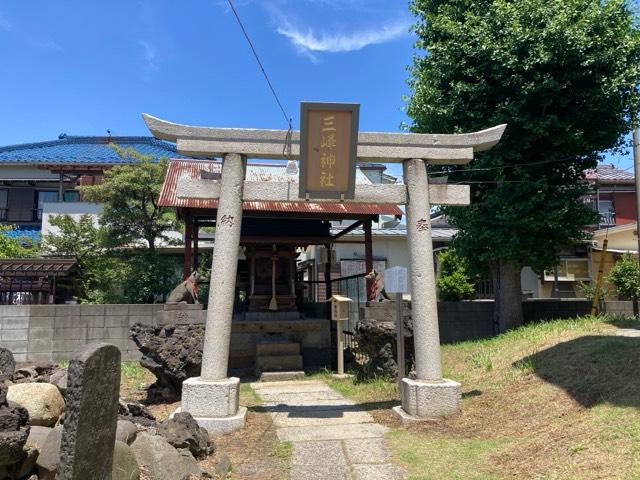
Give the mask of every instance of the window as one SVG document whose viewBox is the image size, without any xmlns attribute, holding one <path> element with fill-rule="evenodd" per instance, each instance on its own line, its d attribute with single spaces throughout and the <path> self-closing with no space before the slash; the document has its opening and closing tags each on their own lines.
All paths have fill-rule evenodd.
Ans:
<svg viewBox="0 0 640 480">
<path fill-rule="evenodd" d="M 7 220 L 8 198 L 8 190 L 6 189 L 0 189 L 0 221 L 4 221 Z"/>
<path fill-rule="evenodd" d="M 80 200 L 80 193 L 76 190 L 68 190 L 64 192 L 63 197 L 63 201 L 66 202 L 79 202 Z"/>
<path fill-rule="evenodd" d="M 588 259 L 584 258 L 576 259 L 562 259 L 557 267 L 558 281 L 587 281 L 591 280 L 589 272 Z M 545 270 L 544 275 L 544 281 L 554 281 L 554 272 L 552 268 L 551 270 Z"/>
<path fill-rule="evenodd" d="M 43 204 L 46 202 L 58 202 L 58 191 L 36 191 L 36 195 L 34 216 L 34 220 L 37 221 L 42 220 L 42 214 Z"/>
</svg>

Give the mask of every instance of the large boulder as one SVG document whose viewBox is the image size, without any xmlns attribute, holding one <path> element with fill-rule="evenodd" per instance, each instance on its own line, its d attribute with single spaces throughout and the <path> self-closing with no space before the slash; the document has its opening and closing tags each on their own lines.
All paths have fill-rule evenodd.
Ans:
<svg viewBox="0 0 640 480">
<path fill-rule="evenodd" d="M 114 446 L 112 480 L 139 480 L 140 476 L 140 470 L 133 450 L 127 444 L 120 441 L 116 441 Z"/>
<path fill-rule="evenodd" d="M 46 383 L 22 383 L 9 386 L 7 395 L 7 399 L 20 405 L 28 411 L 29 415 L 29 420 L 31 425 L 54 426 L 64 411 L 65 404 L 62 395 L 56 386 Z"/>
<path fill-rule="evenodd" d="M 53 480 L 60 462 L 60 448 L 62 436 L 62 427 L 56 427 L 49 432 L 40 450 L 36 463 L 40 480 Z"/>
<path fill-rule="evenodd" d="M 16 363 L 14 357 L 12 353 L 8 348 L 0 347 L 0 382 L 11 378 L 15 371 Z"/>
<path fill-rule="evenodd" d="M 118 413 L 119 419 L 128 421 L 135 424 L 139 427 L 150 428 L 157 428 L 157 423 L 155 417 L 151 413 L 146 406 L 134 400 L 120 398 L 119 400 Z"/>
<path fill-rule="evenodd" d="M 148 390 L 148 400 L 152 402 L 172 402 L 180 399 L 183 381 L 191 377 L 195 377 L 200 375 L 205 326 L 200 324 L 168 325 L 157 327 L 135 323 L 130 330 L 130 337 L 135 342 L 142 354 L 141 366 L 148 369 L 156 376 L 157 380 Z"/>
<path fill-rule="evenodd" d="M 6 478 L 8 471 L 14 471 L 20 469 L 20 463 L 26 459 L 28 453 L 24 449 L 29 434 L 28 415 L 27 411 L 19 405 L 6 401 L 0 402 L 0 478 Z M 0 398 L 6 395 L 6 386 L 0 383 Z"/>
<path fill-rule="evenodd" d="M 370 318 L 365 318 L 356 324 L 354 336 L 355 351 L 368 360 L 364 363 L 357 366 L 357 375 L 360 379 L 381 377 L 396 378 L 398 374 L 397 355 L 397 336 L 395 323 L 387 321 L 380 321 Z M 404 317 L 405 364 L 408 373 L 413 369 L 413 331 L 410 317 Z"/>
<path fill-rule="evenodd" d="M 56 386 L 60 391 L 63 396 L 66 394 L 68 373 L 66 369 L 60 369 L 55 371 L 51 374 L 48 382 Z"/>
<path fill-rule="evenodd" d="M 129 421 L 120 419 L 117 422 L 116 436 L 116 440 L 124 443 L 130 445 L 135 441 L 137 434 L 138 429 L 135 424 Z"/>
<path fill-rule="evenodd" d="M 11 379 L 13 383 L 38 383 L 42 382 L 49 383 L 52 375 L 61 370 L 63 370 L 58 365 L 46 363 L 47 364 L 38 364 L 31 366 L 27 366 L 16 369 Z"/>
<path fill-rule="evenodd" d="M 183 455 L 166 441 L 163 437 L 155 435 L 150 435 L 146 433 L 140 433 L 137 438 L 131 446 L 136 458 L 139 467 L 146 472 L 147 476 L 156 480 L 189 480 L 191 475 L 197 478 L 201 478 L 203 472 L 194 458 L 190 456 Z"/>
<path fill-rule="evenodd" d="M 198 424 L 188 412 L 180 412 L 175 414 L 172 418 L 162 423 L 158 429 L 158 434 L 162 436 L 174 447 L 180 449 L 188 449 L 194 457 L 201 458 L 206 456 L 213 452 L 213 444 L 210 440 L 207 430 L 199 426 Z"/>
</svg>

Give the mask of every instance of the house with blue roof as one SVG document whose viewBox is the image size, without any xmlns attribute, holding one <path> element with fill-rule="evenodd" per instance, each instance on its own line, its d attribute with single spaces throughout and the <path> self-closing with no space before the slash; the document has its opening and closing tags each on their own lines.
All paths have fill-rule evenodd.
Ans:
<svg viewBox="0 0 640 480">
<path fill-rule="evenodd" d="M 114 136 L 70 136 L 62 133 L 57 140 L 6 146 L 0 146 L 0 223 L 15 225 L 20 230 L 20 234 L 35 238 L 39 237 L 42 225 L 44 205 L 48 203 L 64 202 L 71 203 L 80 202 L 79 185 L 95 183 L 102 175 L 104 170 L 119 164 L 131 163 L 132 159 L 119 155 L 114 146 L 124 149 L 132 148 L 143 155 L 149 155 L 156 160 L 163 158 L 190 158 L 176 152 L 175 145 L 152 137 Z M 70 211 L 74 211 L 72 205 L 68 205 Z"/>
</svg>

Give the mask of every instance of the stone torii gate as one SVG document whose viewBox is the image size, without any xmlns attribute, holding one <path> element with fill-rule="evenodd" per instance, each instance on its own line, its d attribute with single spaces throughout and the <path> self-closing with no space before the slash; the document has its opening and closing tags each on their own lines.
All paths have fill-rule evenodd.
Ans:
<svg viewBox="0 0 640 480">
<path fill-rule="evenodd" d="M 212 266 L 201 376 L 186 380 L 183 385 L 182 410 L 187 411 L 203 426 L 213 431 L 226 432 L 243 426 L 247 408 L 239 407 L 239 378 L 227 377 L 237 262 L 244 201 L 300 201 L 298 184 L 287 182 L 253 182 L 244 180 L 247 158 L 282 159 L 286 130 L 237 129 L 200 127 L 176 124 L 143 114 L 143 118 L 155 138 L 176 142 L 178 152 L 197 157 L 223 156 L 222 175 L 219 180 L 182 178 L 178 180 L 177 197 L 200 199 L 218 199 L 215 243 Z M 433 134 L 360 132 L 358 136 L 357 162 L 402 162 L 405 184 L 377 185 L 356 185 L 355 197 L 347 202 L 405 204 L 409 255 L 415 358 L 416 380 L 402 379 L 402 406 L 394 409 L 404 420 L 431 418 L 449 414 L 459 410 L 460 384 L 442 377 L 436 291 L 430 216 L 430 205 L 468 205 L 470 201 L 469 185 L 428 184 L 426 164 L 466 164 L 472 160 L 474 153 L 492 148 L 501 138 L 507 125 L 501 125 L 489 129 L 467 134 Z M 300 132 L 293 132 L 291 157 L 300 158 Z M 313 198 L 313 202 L 334 201 Z"/>
</svg>

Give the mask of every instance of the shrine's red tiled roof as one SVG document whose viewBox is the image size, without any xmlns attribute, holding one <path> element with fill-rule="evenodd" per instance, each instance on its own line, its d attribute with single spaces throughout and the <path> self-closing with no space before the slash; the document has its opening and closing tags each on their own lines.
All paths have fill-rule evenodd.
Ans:
<svg viewBox="0 0 640 480">
<path fill-rule="evenodd" d="M 313 213 L 321 214 L 384 215 L 403 216 L 403 211 L 396 205 L 370 203 L 328 202 L 297 202 L 249 201 L 243 203 L 243 211 L 278 212 Z M 218 200 L 189 199 L 178 198 L 176 194 L 178 179 L 183 176 L 189 176 L 193 178 L 201 178 L 201 172 L 217 173 L 221 172 L 221 163 L 213 161 L 187 160 L 172 160 L 169 165 L 163 186 L 160 194 L 159 205 L 165 207 L 200 209 L 217 209 Z M 246 180 L 255 181 L 290 181 L 291 177 L 286 175 L 286 165 L 252 164 L 247 166 Z M 370 180 L 358 169 L 356 176 L 356 183 L 360 184 L 364 183 L 371 184 Z"/>
</svg>

